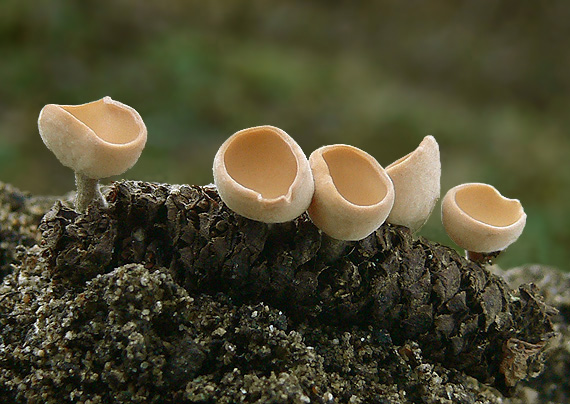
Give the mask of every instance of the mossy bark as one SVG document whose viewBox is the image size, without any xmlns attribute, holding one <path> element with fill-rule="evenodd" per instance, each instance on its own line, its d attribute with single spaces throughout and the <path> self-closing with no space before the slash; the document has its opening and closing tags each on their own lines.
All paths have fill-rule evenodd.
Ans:
<svg viewBox="0 0 570 404">
<path fill-rule="evenodd" d="M 141 263 L 147 268 L 168 267 L 176 282 L 192 293 L 225 293 L 236 303 L 266 302 L 284 311 L 293 321 L 324 324 L 340 327 L 358 326 L 387 331 L 396 345 L 411 340 L 417 341 L 427 358 L 464 372 L 508 394 L 519 380 L 536 373 L 542 366 L 545 345 L 553 333 L 550 318 L 555 311 L 544 304 L 535 287 L 526 284 L 512 291 L 502 279 L 490 273 L 484 266 L 468 261 L 449 248 L 412 235 L 405 227 L 384 225 L 369 237 L 350 246 L 343 255 L 332 261 L 322 254 L 323 237 L 305 214 L 293 222 L 276 225 L 269 229 L 266 225 L 236 215 L 221 202 L 215 189 L 207 187 L 167 185 L 125 181 L 113 184 L 107 195 L 108 207 L 95 207 L 83 215 L 57 203 L 45 217 L 40 228 L 43 233 L 43 252 L 53 278 L 71 288 L 128 263 Z"/>
</svg>

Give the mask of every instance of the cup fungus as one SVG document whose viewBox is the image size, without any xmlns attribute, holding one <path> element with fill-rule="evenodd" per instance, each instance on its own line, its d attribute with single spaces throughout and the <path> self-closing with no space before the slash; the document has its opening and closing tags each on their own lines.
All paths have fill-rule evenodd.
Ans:
<svg viewBox="0 0 570 404">
<path fill-rule="evenodd" d="M 213 167 L 214 181 L 221 198 L 227 206 L 235 212 L 250 219 L 267 223 L 280 223 L 290 221 L 299 216 L 308 209 L 314 190 L 313 178 L 307 158 L 298 144 L 285 132 L 278 128 L 266 125 L 244 129 L 234 134 L 223 143 L 215 156 Z"/>
<path fill-rule="evenodd" d="M 476 260 L 483 261 L 492 253 L 501 251 L 517 240 L 524 228 L 526 221 L 526 215 L 519 200 L 505 198 L 491 185 L 480 183 L 470 183 L 457 186 L 448 191 L 442 202 L 442 222 L 449 237 L 459 246 L 467 250 L 467 257 Z"/>
<path fill-rule="evenodd" d="M 426 136 L 417 148 L 412 152 L 389 165 L 385 170 L 393 181 L 395 192 L 395 198 L 394 205 L 387 219 L 388 223 L 406 226 L 415 232 L 423 226 L 429 217 L 440 195 L 441 164 L 438 144 L 433 136 Z"/>
<path fill-rule="evenodd" d="M 96 101 L 80 105 L 64 105 L 48 104 L 41 110 L 38 121 L 39 132 L 45 144 L 54 154 L 62 164 L 74 170 L 76 179 L 77 193 L 74 205 L 79 212 L 84 212 L 92 201 L 103 203 L 103 198 L 98 188 L 99 179 L 121 174 L 133 166 L 139 158 L 147 140 L 147 129 L 141 117 L 136 110 L 109 97 L 105 97 Z"/>
<path fill-rule="evenodd" d="M 319 148 L 312 153 L 309 159 L 315 182 L 315 191 L 313 199 L 308 211 L 310 217 L 314 224 L 330 237 L 337 240 L 353 241 L 360 240 L 368 236 L 384 223 L 393 205 L 394 199 L 394 188 L 392 182 L 386 172 L 371 155 L 353 146 L 339 144 Z"/>
</svg>

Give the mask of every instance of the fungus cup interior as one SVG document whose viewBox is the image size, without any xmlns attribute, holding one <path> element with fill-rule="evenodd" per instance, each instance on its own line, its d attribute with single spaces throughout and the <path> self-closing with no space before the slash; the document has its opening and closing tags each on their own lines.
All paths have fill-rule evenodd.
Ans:
<svg viewBox="0 0 570 404">
<path fill-rule="evenodd" d="M 102 99 L 91 103 L 75 106 L 62 106 L 63 109 L 72 115 L 88 127 L 103 141 L 114 144 L 126 144 L 133 141 L 139 136 L 140 128 L 132 113 L 126 109 L 112 103 L 106 102 Z"/>
<path fill-rule="evenodd" d="M 277 198 L 288 194 L 297 174 L 297 162 L 289 144 L 277 133 L 270 130 L 265 130 L 246 132 L 236 137 L 229 145 L 224 155 L 224 162 L 228 173 L 237 183 L 258 193 L 263 197 L 270 199 Z"/>
<path fill-rule="evenodd" d="M 498 193 L 494 188 L 487 186 L 480 185 L 467 187 L 456 191 L 455 200 L 459 208 L 474 219 L 481 222 L 492 226 L 501 227 L 505 227 L 514 224 L 521 216 L 522 212 L 522 208 L 519 201 L 505 198 Z"/>
<path fill-rule="evenodd" d="M 379 177 L 377 168 L 367 158 L 351 148 L 347 147 L 336 147 L 323 152 L 322 156 L 328 167 L 333 182 L 340 195 L 352 204 L 362 206 L 369 206 L 374 205 L 382 201 L 388 192 L 386 185 Z"/>
</svg>

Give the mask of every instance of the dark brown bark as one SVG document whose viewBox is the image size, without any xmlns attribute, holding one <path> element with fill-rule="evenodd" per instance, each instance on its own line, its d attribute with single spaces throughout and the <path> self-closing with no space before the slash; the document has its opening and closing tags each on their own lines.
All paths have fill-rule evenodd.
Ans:
<svg viewBox="0 0 570 404">
<path fill-rule="evenodd" d="M 293 222 L 270 226 L 235 215 L 221 202 L 215 189 L 195 186 L 174 186 L 125 181 L 114 184 L 107 192 L 108 208 L 91 207 L 84 216 L 58 203 L 46 216 L 42 224 L 44 255 L 54 278 L 70 287 L 77 287 L 96 276 L 128 263 L 141 263 L 148 267 L 169 267 L 175 280 L 192 293 L 227 293 L 236 303 L 263 301 L 283 310 L 294 321 L 318 322 L 339 327 L 360 326 L 386 330 L 397 345 L 409 340 L 417 340 L 427 358 L 465 372 L 508 393 L 516 383 L 542 366 L 544 348 L 553 331 L 550 318 L 554 310 L 544 304 L 535 287 L 526 284 L 512 291 L 502 279 L 492 274 L 481 265 L 468 261 L 449 248 L 421 238 L 415 239 L 405 227 L 384 225 L 368 238 L 348 245 L 345 253 L 333 262 L 319 254 L 324 239 L 305 214 Z"/>
</svg>

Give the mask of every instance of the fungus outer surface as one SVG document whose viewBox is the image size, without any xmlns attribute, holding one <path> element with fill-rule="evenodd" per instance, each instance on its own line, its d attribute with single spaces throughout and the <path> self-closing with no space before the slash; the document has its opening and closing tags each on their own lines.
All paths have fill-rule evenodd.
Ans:
<svg viewBox="0 0 570 404">
<path fill-rule="evenodd" d="M 319 148 L 312 153 L 309 159 L 315 182 L 315 193 L 308 211 L 310 217 L 314 224 L 323 232 L 330 237 L 337 240 L 354 241 L 364 239 L 383 224 L 393 205 L 394 199 L 394 188 L 391 180 L 380 164 L 369 154 L 353 146 L 338 144 Z"/>
<path fill-rule="evenodd" d="M 77 173 L 91 179 L 99 179 L 121 174 L 133 166 L 140 156 L 147 140 L 147 129 L 141 117 L 136 110 L 109 97 L 105 97 L 97 101 L 75 106 L 68 105 L 48 104 L 41 111 L 38 120 L 38 128 L 43 141 L 63 165 L 72 169 Z"/>
<path fill-rule="evenodd" d="M 389 165 L 385 170 L 393 181 L 395 192 L 395 199 L 393 208 L 387 219 L 389 223 L 408 227 L 413 231 L 419 230 L 425 223 L 431 214 L 440 195 L 441 166 L 439 148 L 437 142 L 433 136 L 426 136 L 415 150 Z"/>
<path fill-rule="evenodd" d="M 479 183 L 470 183 L 457 186 L 449 190 L 442 201 L 442 221 L 448 235 L 456 244 L 469 252 L 482 253 L 489 253 L 501 251 L 517 240 L 524 228 L 526 221 L 526 215 L 519 201 L 515 199 L 509 199 L 504 197 L 491 185 Z"/>
</svg>

